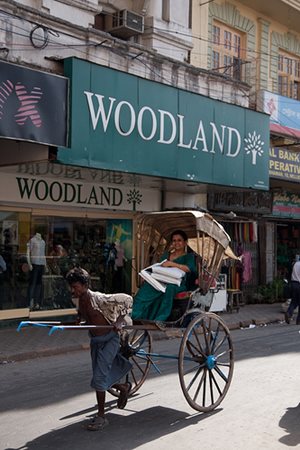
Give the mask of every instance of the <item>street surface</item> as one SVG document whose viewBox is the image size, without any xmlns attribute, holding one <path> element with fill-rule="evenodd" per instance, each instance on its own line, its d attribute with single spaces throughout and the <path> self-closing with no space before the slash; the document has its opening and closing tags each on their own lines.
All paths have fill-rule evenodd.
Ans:
<svg viewBox="0 0 300 450">
<path fill-rule="evenodd" d="M 235 367 L 233 380 L 226 398 L 216 410 L 209 414 L 198 413 L 190 408 L 181 392 L 177 370 L 177 361 L 160 360 L 158 364 L 163 374 L 157 374 L 152 368 L 145 383 L 135 396 L 130 399 L 125 410 L 116 410 L 116 401 L 111 395 L 107 396 L 109 427 L 102 431 L 92 432 L 85 430 L 84 424 L 96 412 L 94 392 L 89 388 L 90 372 L 90 361 L 89 352 L 85 351 L 0 365 L 0 450 L 50 450 L 94 450 L 98 449 L 117 450 L 145 449 L 166 450 L 198 449 L 209 450 L 233 450 L 280 449 L 300 446 L 300 392 L 299 388 L 300 368 L 300 326 L 279 324 L 231 332 L 235 348 Z M 154 352 L 177 354 L 179 346 L 178 339 L 154 341 Z"/>
</svg>

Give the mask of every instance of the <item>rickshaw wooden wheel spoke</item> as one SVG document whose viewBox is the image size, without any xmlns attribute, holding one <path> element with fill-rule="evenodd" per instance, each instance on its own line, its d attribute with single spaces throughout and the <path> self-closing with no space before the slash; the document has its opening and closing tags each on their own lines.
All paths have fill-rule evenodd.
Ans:
<svg viewBox="0 0 300 450">
<path fill-rule="evenodd" d="M 209 333 L 209 329 L 207 329 L 206 324 L 204 319 L 202 322 L 203 335 L 205 340 L 206 355 L 209 352 L 210 346 L 208 338 Z"/>
<path fill-rule="evenodd" d="M 214 404 L 214 399 L 213 384 L 213 375 L 211 371 L 209 371 L 209 382 L 210 388 L 211 400 L 211 404 Z"/>
<path fill-rule="evenodd" d="M 198 347 L 194 345 L 191 341 L 187 341 L 187 347 L 191 355 L 194 356 L 198 355 L 199 353 L 204 357 L 205 357 L 205 353 L 201 347 Z M 195 351 L 192 350 L 194 349 Z"/>
<path fill-rule="evenodd" d="M 232 342 L 229 331 L 223 320 L 213 313 L 201 313 L 192 320 L 186 329 L 180 345 L 178 361 L 178 368 L 181 387 L 184 395 L 187 401 L 192 408 L 202 412 L 209 412 L 216 408 L 224 398 L 229 388 L 233 374 L 233 353 Z"/>
<path fill-rule="evenodd" d="M 220 368 L 216 366 L 215 369 L 215 370 L 224 381 L 227 382 L 228 380 L 228 379 L 223 373 L 220 369 Z"/>
<path fill-rule="evenodd" d="M 206 382 L 207 376 L 207 372 L 204 368 L 204 376 L 203 391 L 202 402 L 202 406 L 205 407 L 206 391 Z"/>
<path fill-rule="evenodd" d="M 230 367 L 230 364 L 226 363 L 218 363 L 218 366 Z"/>
<path fill-rule="evenodd" d="M 225 335 L 224 337 L 218 344 L 215 348 L 213 346 L 213 349 L 212 349 L 214 353 L 216 353 L 226 340 L 227 337 Z"/>
<path fill-rule="evenodd" d="M 128 359 L 129 359 L 132 364 L 132 370 L 119 382 L 123 383 L 129 380 L 132 384 L 132 388 L 129 395 L 132 395 L 138 391 L 143 384 L 148 374 L 152 363 L 150 357 L 146 356 L 152 352 L 152 337 L 148 331 L 142 330 L 133 330 L 128 332 L 127 341 L 120 349 L 122 355 Z M 120 393 L 115 389 L 110 387 L 109 391 L 113 396 L 118 397 Z"/>
<path fill-rule="evenodd" d="M 198 377 L 198 376 L 202 370 L 202 368 L 198 368 L 197 372 L 196 373 L 192 379 L 187 387 L 187 391 L 189 391 Z"/>
<path fill-rule="evenodd" d="M 198 397 L 201 387 L 204 381 L 206 375 L 205 371 L 203 371 L 202 376 L 197 388 L 193 397 L 193 401 L 196 401 Z"/>
<path fill-rule="evenodd" d="M 212 371 L 210 371 L 210 375 L 212 380 L 214 383 L 214 384 L 218 391 L 219 395 L 222 395 L 222 393 L 221 389 L 220 389 L 218 384 L 216 380 Z"/>
</svg>

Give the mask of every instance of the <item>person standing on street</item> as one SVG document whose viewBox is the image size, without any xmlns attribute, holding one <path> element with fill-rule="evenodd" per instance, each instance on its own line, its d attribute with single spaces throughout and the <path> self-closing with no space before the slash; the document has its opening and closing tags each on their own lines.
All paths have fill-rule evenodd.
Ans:
<svg viewBox="0 0 300 450">
<path fill-rule="evenodd" d="M 119 353 L 120 343 L 119 332 L 122 328 L 127 307 L 126 304 L 132 304 L 132 297 L 126 294 L 115 294 L 109 295 L 98 292 L 94 292 L 89 289 L 90 279 L 88 272 L 81 268 L 74 268 L 67 273 L 66 280 L 71 288 L 72 296 L 78 299 L 78 322 L 85 321 L 85 325 L 91 325 L 104 326 L 89 330 L 93 377 L 92 375 L 91 387 L 95 389 L 98 407 L 98 413 L 86 428 L 91 431 L 97 431 L 102 429 L 108 425 L 104 410 L 105 406 L 105 395 L 107 390 L 112 387 L 119 391 L 119 397 L 117 406 L 121 409 L 125 408 L 131 388 L 131 382 L 118 383 L 132 368 L 132 364 Z"/>
<path fill-rule="evenodd" d="M 289 324 L 293 315 L 295 309 L 298 307 L 298 312 L 296 322 L 297 325 L 300 325 L 300 261 L 296 261 L 293 266 L 291 280 L 291 302 L 286 313 L 285 314 L 285 321 Z"/>
</svg>

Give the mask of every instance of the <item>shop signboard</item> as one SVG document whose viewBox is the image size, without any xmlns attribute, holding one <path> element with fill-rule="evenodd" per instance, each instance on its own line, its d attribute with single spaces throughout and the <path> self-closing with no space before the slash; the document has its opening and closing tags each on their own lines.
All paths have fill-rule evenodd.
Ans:
<svg viewBox="0 0 300 450">
<path fill-rule="evenodd" d="M 56 146 L 61 145 L 67 145 L 67 131 L 68 79 L 60 76 L 49 74 L 45 72 L 29 69 L 21 66 L 0 61 L 0 102 L 1 106 L 0 113 L 0 137 L 17 140 L 34 142 Z"/>
<path fill-rule="evenodd" d="M 287 181 L 300 182 L 300 153 L 296 152 L 290 151 L 286 148 L 271 148 L 270 151 L 269 170 L 270 178 L 284 179 Z"/>
<path fill-rule="evenodd" d="M 71 92 L 70 104 L 71 122 L 69 149 L 59 149 L 58 160 L 65 164 L 129 172 L 189 181 L 268 190 L 269 182 L 268 164 L 269 160 L 269 116 L 265 114 L 219 101 L 193 93 L 74 58 L 65 60 L 65 75 L 70 78 Z"/>
<path fill-rule="evenodd" d="M 289 98 L 285 96 L 282 96 L 270 91 L 260 90 L 258 97 L 258 101 L 259 109 L 270 115 L 270 128 L 271 132 L 282 135 L 285 135 L 298 140 L 300 137 L 300 104 L 299 100 Z"/>
<path fill-rule="evenodd" d="M 273 200 L 273 206 L 272 215 L 274 216 L 295 219 L 300 219 L 300 196 L 295 193 L 284 191 L 274 193 Z"/>
<path fill-rule="evenodd" d="M 224 191 L 208 193 L 208 208 L 211 210 L 222 211 L 227 210 L 237 212 L 244 212 L 258 214 L 270 214 L 272 211 L 272 193 L 265 191 L 258 191 L 252 190 L 247 192 L 233 191 Z"/>
<path fill-rule="evenodd" d="M 75 207 L 83 209 L 99 209 L 131 211 L 151 211 L 160 209 L 161 197 L 159 189 L 146 189 L 133 183 L 122 183 L 116 178 L 114 183 L 112 176 L 110 182 L 102 181 L 94 172 L 81 169 L 72 170 L 63 166 L 40 163 L 22 164 L 10 170 L 4 169 L 0 174 L 0 202 L 18 202 L 25 206 L 46 206 L 71 208 Z"/>
</svg>

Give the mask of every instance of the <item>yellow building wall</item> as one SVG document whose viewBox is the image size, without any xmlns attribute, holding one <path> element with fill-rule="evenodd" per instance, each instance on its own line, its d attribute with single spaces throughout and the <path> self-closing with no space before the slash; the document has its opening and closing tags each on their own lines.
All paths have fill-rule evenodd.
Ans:
<svg viewBox="0 0 300 450">
<path fill-rule="evenodd" d="M 252 72 L 251 84 L 255 90 L 263 89 L 267 89 L 271 91 L 276 91 L 276 83 L 272 77 L 271 59 L 274 59 L 274 49 L 272 54 L 272 40 L 276 32 L 278 40 L 286 43 L 293 34 L 294 45 L 290 45 L 290 50 L 286 47 L 281 49 L 287 51 L 291 51 L 300 47 L 300 33 L 291 29 L 288 23 L 280 24 L 280 11 L 276 14 L 273 9 L 273 16 L 279 16 L 277 20 L 268 16 L 262 14 L 254 9 L 244 5 L 241 1 L 216 0 L 208 4 L 205 0 L 193 0 L 192 21 L 193 49 L 191 53 L 191 64 L 199 68 L 210 69 L 209 62 L 209 52 L 211 52 L 211 41 L 212 37 L 209 32 L 209 21 L 211 17 L 211 13 L 217 6 L 221 6 L 224 10 L 224 19 L 222 22 L 227 23 L 226 18 L 233 14 L 237 14 L 248 19 L 254 23 L 255 29 L 255 45 L 251 50 L 247 49 L 247 54 L 246 58 L 251 66 L 251 74 Z M 299 14 L 300 2 L 293 1 L 290 6 L 292 15 L 294 6 L 294 13 Z M 268 42 L 262 42 L 262 35 L 265 31 L 268 27 Z M 266 66 L 268 63 L 268 70 L 262 71 L 260 69 L 262 62 Z M 263 73 L 267 73 L 267 78 L 263 84 L 261 79 Z M 274 65 L 273 67 L 273 77 L 274 75 Z M 299 56 L 298 52 L 294 52 Z M 297 45 L 299 40 L 299 46 Z"/>
</svg>

